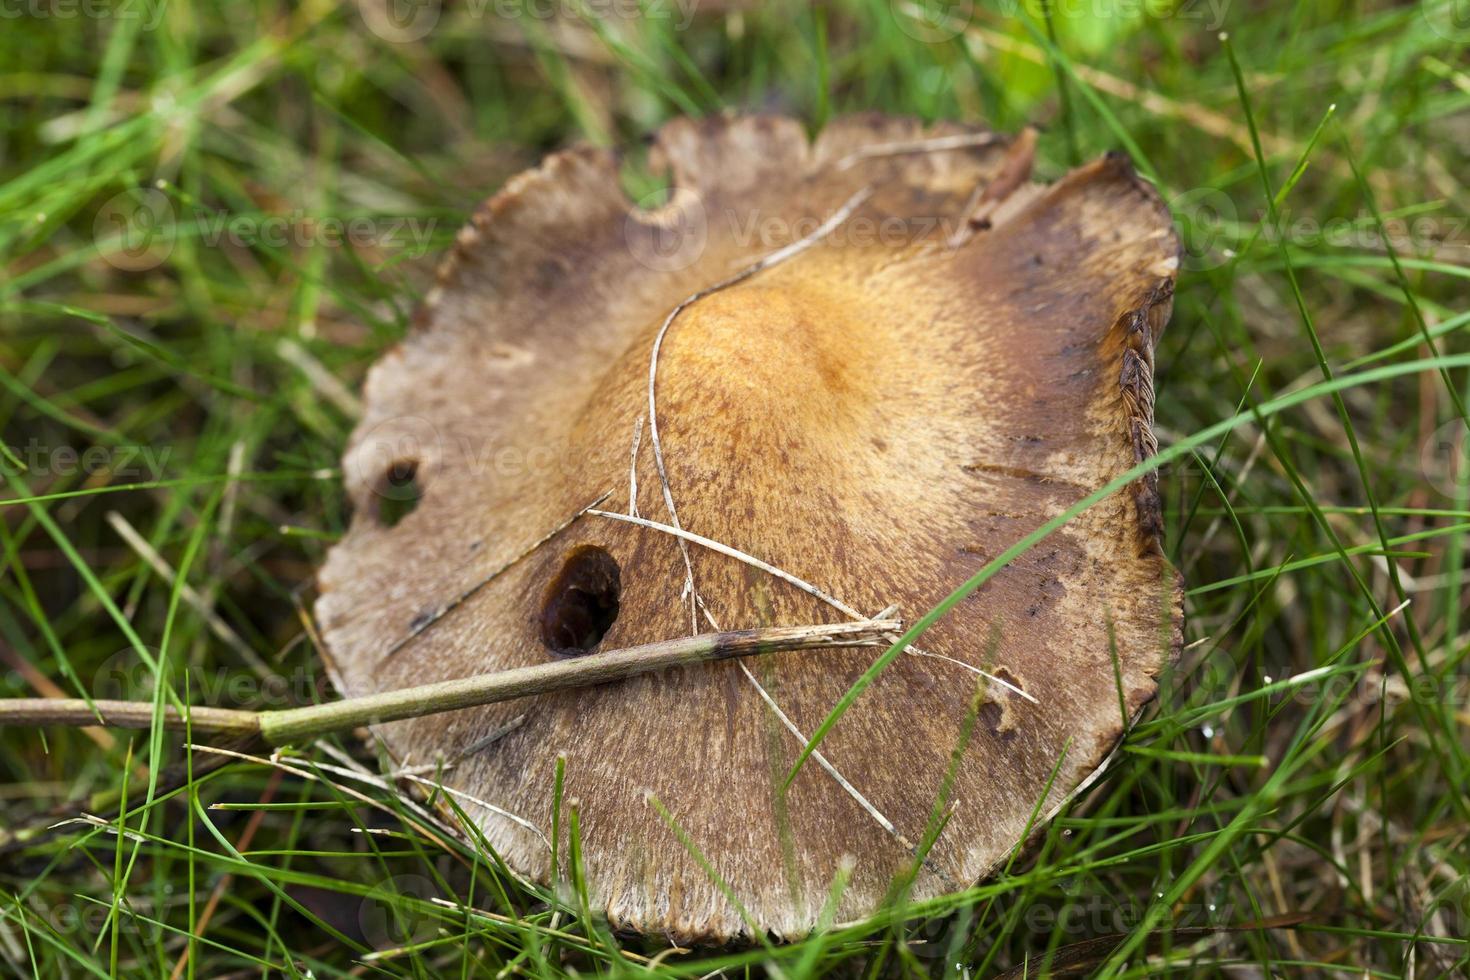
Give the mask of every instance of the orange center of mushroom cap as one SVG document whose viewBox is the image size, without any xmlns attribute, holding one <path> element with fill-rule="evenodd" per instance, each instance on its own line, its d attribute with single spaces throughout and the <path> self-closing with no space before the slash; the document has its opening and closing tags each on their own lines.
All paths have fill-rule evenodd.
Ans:
<svg viewBox="0 0 1470 980">
<path fill-rule="evenodd" d="M 843 484 L 862 489 L 895 461 L 884 451 L 912 435 L 945 457 L 953 436 L 940 421 L 952 397 L 941 374 L 926 368 L 928 319 L 917 322 L 904 304 L 890 300 L 884 281 L 854 284 L 840 246 L 817 246 L 796 262 L 767 269 L 758 277 L 703 296 L 681 310 L 669 328 L 658 356 L 655 399 L 657 427 L 678 502 L 705 495 L 760 508 L 773 492 L 801 481 L 837 494 Z M 567 439 L 567 457 L 581 460 L 588 481 L 574 484 L 581 495 L 605 481 L 607 472 L 625 472 L 634 425 L 641 415 L 647 421 L 649 360 L 662 320 L 652 321 L 618 358 L 603 367 Z M 640 481 L 648 490 L 657 484 L 645 430 Z M 934 406 L 934 414 L 911 415 L 914 401 Z M 896 401 L 888 386 L 898 384 L 904 395 Z M 906 451 L 905 467 L 919 463 Z"/>
<path fill-rule="evenodd" d="M 885 343 L 883 330 L 867 311 L 823 282 L 818 261 L 808 266 L 771 269 L 760 282 L 746 282 L 705 296 L 680 312 L 665 338 L 657 368 L 657 419 L 668 452 L 697 450 L 690 440 L 712 446 L 736 446 L 747 465 L 763 453 L 787 466 L 799 465 L 803 457 L 812 465 L 830 465 L 832 454 L 853 443 L 841 437 L 874 426 Z M 637 360 L 644 403 L 651 340 L 629 352 Z"/>
<path fill-rule="evenodd" d="M 864 388 L 864 357 L 853 357 L 871 342 L 872 327 L 864 322 L 861 311 L 841 304 L 827 293 L 799 286 L 742 286 L 707 296 L 684 311 L 667 339 L 659 373 L 673 385 L 676 374 L 699 378 L 713 403 L 709 407 L 726 418 L 788 426 L 812 410 L 814 400 L 849 399 Z"/>
</svg>

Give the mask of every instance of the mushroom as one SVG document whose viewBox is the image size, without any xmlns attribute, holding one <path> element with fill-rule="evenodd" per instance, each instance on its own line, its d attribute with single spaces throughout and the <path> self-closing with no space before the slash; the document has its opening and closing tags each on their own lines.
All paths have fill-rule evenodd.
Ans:
<svg viewBox="0 0 1470 980">
<path fill-rule="evenodd" d="M 1179 247 L 1166 206 L 1120 155 L 1099 158 L 1047 186 L 1029 182 L 1032 139 L 869 115 L 835 120 L 811 143 L 797 121 L 763 116 L 672 121 L 657 134 L 649 159 L 673 177 L 667 202 L 639 209 L 621 191 L 616 153 L 586 146 L 557 153 L 509 182 L 465 226 L 405 340 L 374 365 L 343 469 L 356 516 L 322 568 L 317 610 L 333 680 L 349 696 L 723 629 L 838 622 L 897 605 L 911 620 L 927 611 L 1007 546 L 1154 452 L 1152 350 L 1169 314 Z M 1179 578 L 1162 554 L 1158 487 L 1149 475 L 1084 512 L 990 578 L 877 677 L 782 790 L 805 740 L 878 654 L 858 648 L 686 667 L 611 684 L 375 726 L 391 755 L 408 766 L 444 762 L 443 781 L 512 870 L 539 881 L 569 866 L 565 829 L 554 865 L 550 841 L 558 760 L 565 760 L 564 801 L 576 800 L 586 892 L 614 927 L 688 940 L 802 936 L 813 928 L 842 868 L 851 872 L 835 915 L 842 921 L 873 913 L 905 872 L 914 899 L 955 890 L 988 874 L 1100 767 L 1180 646 Z M 408 487 L 414 508 L 387 506 Z"/>
</svg>

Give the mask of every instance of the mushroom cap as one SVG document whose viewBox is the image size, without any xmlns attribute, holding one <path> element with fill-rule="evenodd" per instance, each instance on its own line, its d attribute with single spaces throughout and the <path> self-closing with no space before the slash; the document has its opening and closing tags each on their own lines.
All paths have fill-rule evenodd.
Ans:
<svg viewBox="0 0 1470 980">
<path fill-rule="evenodd" d="M 356 516 L 322 569 L 317 614 L 335 684 L 349 697 L 688 635 L 692 625 L 680 540 L 666 532 L 579 512 L 611 490 L 606 509 L 627 511 L 633 458 L 638 513 L 670 525 L 649 431 L 634 436 L 647 412 L 651 352 L 662 325 L 679 304 L 813 230 L 865 187 L 872 193 L 827 239 L 686 306 L 670 325 L 657 362 L 657 429 L 681 526 L 812 583 L 867 616 L 893 604 L 913 620 L 1010 544 L 1152 453 L 1152 348 L 1168 317 L 1179 246 L 1165 205 L 1120 155 L 1098 159 L 1046 187 L 1029 183 L 1025 142 L 955 140 L 918 149 L 907 141 L 982 132 L 872 115 L 835 120 L 811 143 L 796 120 L 759 116 L 671 122 L 657 134 L 650 159 L 673 176 L 667 204 L 640 210 L 621 191 L 617 154 L 584 146 L 554 154 L 489 200 L 461 233 L 408 337 L 373 366 L 343 469 Z M 918 899 L 955 890 L 987 874 L 1012 852 L 1035 814 L 1050 815 L 1099 767 L 1180 647 L 1179 579 L 1160 551 L 1160 502 L 1152 476 L 1098 503 L 1005 567 L 922 636 L 921 651 L 897 657 L 820 743 L 821 756 L 894 827 L 889 831 L 813 759 L 782 795 L 781 783 L 802 747 L 735 661 L 691 666 L 605 685 L 377 726 L 374 731 L 403 764 L 453 763 L 442 778 L 512 870 L 546 880 L 557 758 L 565 757 L 565 798 L 578 800 L 586 889 L 612 925 L 687 941 L 805 934 L 814 926 L 843 863 L 853 863 L 836 915 L 842 921 L 873 913 L 908 869 L 942 798 L 948 818 L 907 892 Z M 725 629 L 846 621 L 843 612 L 753 566 L 690 543 L 693 583 L 712 620 Z M 881 651 L 848 648 L 764 657 L 744 664 L 799 731 L 808 736 Z M 422 498 L 395 524 L 380 503 L 409 474 Z M 647 798 L 652 793 L 688 840 L 688 848 Z"/>
</svg>

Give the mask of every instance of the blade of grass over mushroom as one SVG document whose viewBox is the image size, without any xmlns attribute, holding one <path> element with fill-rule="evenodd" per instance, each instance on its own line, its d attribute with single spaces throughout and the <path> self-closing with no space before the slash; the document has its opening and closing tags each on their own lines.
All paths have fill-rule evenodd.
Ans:
<svg viewBox="0 0 1470 980">
<path fill-rule="evenodd" d="M 698 845 L 680 825 L 677 820 L 652 792 L 645 792 L 646 804 L 650 806 L 687 851 L 694 857 L 710 879 L 737 911 L 750 928 L 751 935 L 755 938 L 773 955 L 775 951 L 765 932 L 739 900 L 734 891 L 713 866 Z"/>
<path fill-rule="evenodd" d="M 897 656 L 957 605 L 1012 561 L 1083 512 L 1147 474 L 1248 423 L 1265 420 L 1292 407 L 1348 389 L 1426 371 L 1470 367 L 1470 354 L 1421 359 L 1341 376 L 1277 397 L 1179 440 L 1126 471 L 1032 531 L 988 562 L 975 574 L 919 619 L 852 685 L 818 727 L 786 778 L 789 787 L 808 757 L 864 691 Z"/>
<path fill-rule="evenodd" d="M 815 752 L 812 757 L 872 819 L 907 850 L 915 851 L 916 847 L 903 835 L 883 813 L 879 810 L 819 752 Z M 781 724 L 802 744 L 806 744 L 806 737 L 760 682 L 745 663 L 741 662 L 739 666 L 747 681 Z M 719 631 L 720 627 L 706 607 L 702 612 L 712 629 Z M 881 620 L 890 616 L 896 611 L 891 607 L 880 612 L 875 618 Z M 935 870 L 943 876 L 943 871 Z"/>
<path fill-rule="evenodd" d="M 1001 871 L 1002 877 L 1009 877 L 1016 863 L 1021 857 L 1024 845 L 1040 822 L 1044 820 L 1045 805 L 1068 754 L 1071 750 L 1070 738 L 1063 748 L 1035 800 L 1027 819 L 1024 830 L 1014 847 L 1008 855 Z M 996 904 L 994 897 L 983 905 L 976 927 L 977 931 L 983 926 Z M 999 952 L 998 948 L 994 948 L 979 964 L 979 970 L 984 971 L 989 970 L 993 959 Z"/>
<path fill-rule="evenodd" d="M 813 759 L 857 802 L 860 807 L 905 848 L 912 851 L 916 848 L 890 821 L 819 752 L 813 752 Z M 807 739 L 745 665 L 741 663 L 741 669 L 747 679 L 784 727 L 804 745 Z"/>
</svg>

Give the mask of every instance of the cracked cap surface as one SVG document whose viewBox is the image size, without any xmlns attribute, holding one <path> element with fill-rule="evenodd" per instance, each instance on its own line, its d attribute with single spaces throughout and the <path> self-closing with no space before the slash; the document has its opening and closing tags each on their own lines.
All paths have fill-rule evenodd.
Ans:
<svg viewBox="0 0 1470 980">
<path fill-rule="evenodd" d="M 811 231 L 865 186 L 873 192 L 832 235 L 798 255 L 692 304 L 673 321 L 657 364 L 657 425 L 682 526 L 784 569 L 869 615 L 894 603 L 911 622 L 1016 540 L 1153 452 L 1152 347 L 1168 316 L 1179 247 L 1165 205 L 1121 157 L 1100 158 L 1047 187 L 1027 182 L 1023 141 L 904 153 L 903 142 L 967 131 L 867 115 L 834 121 L 812 145 L 798 122 L 771 116 L 672 122 L 658 134 L 651 158 L 673 176 L 668 204 L 641 211 L 622 193 L 615 153 L 582 147 L 553 155 L 486 202 L 463 233 L 408 337 L 373 367 L 344 468 L 355 519 L 322 568 L 317 612 L 334 680 L 345 696 L 543 662 L 550 656 L 651 643 L 691 632 L 683 556 L 671 535 L 589 514 L 541 540 L 608 490 L 606 509 L 627 511 L 635 429 L 647 412 L 650 351 L 666 316 L 681 302 Z M 509 811 L 549 835 L 556 756 L 566 755 L 566 797 L 579 799 L 586 885 L 613 925 L 685 940 L 725 940 L 758 930 L 793 939 L 812 928 L 845 856 L 856 861 L 836 915 L 842 921 L 873 912 L 914 857 L 813 760 L 781 799 L 776 789 L 801 748 L 735 663 L 720 663 L 377 727 L 392 755 L 408 764 L 452 760 L 445 781 L 513 870 L 544 881 L 551 856 L 543 836 L 475 800 Z M 1116 651 L 1127 713 L 1147 703 L 1180 642 L 1180 585 L 1160 550 L 1160 504 L 1152 476 L 1098 504 L 1007 566 L 924 635 L 922 650 L 989 671 L 1035 698 L 1033 703 L 939 656 L 900 655 L 824 739 L 819 751 L 909 842 L 922 841 L 968 717 L 979 707 L 948 801 L 953 811 L 909 893 L 920 899 L 973 883 L 1007 857 L 1056 773 L 1041 813 L 1050 813 L 1101 763 L 1124 729 L 1110 648 Z M 696 590 L 722 629 L 844 621 L 838 610 L 748 565 L 690 544 Z M 881 650 L 845 649 L 759 658 L 747 665 L 794 724 L 808 736 Z M 636 452 L 637 511 L 670 524 L 646 426 Z M 739 901 L 738 910 L 644 798 L 653 793 Z M 390 657 L 386 652 L 451 600 L 502 568 L 506 569 Z M 394 524 L 382 500 L 409 477 L 422 498 Z M 520 715 L 525 720 L 489 745 L 460 754 Z"/>
</svg>

